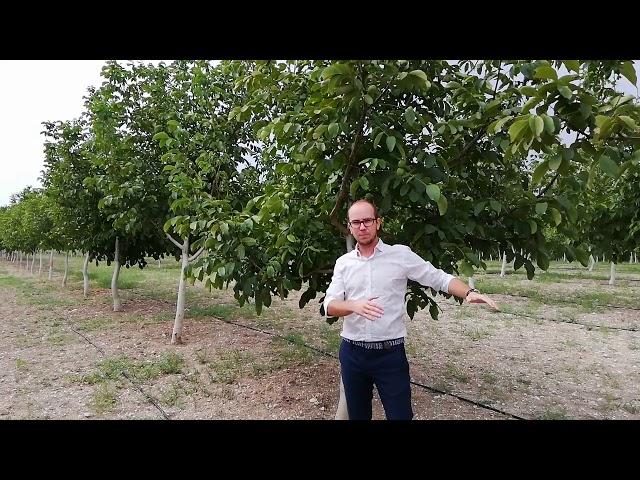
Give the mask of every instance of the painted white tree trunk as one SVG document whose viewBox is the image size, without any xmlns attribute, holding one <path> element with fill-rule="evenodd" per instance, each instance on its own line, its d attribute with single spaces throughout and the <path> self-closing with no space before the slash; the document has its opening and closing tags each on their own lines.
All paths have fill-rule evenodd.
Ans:
<svg viewBox="0 0 640 480">
<path fill-rule="evenodd" d="M 563 254 L 563 260 L 566 264 L 567 259 L 566 261 L 566 254 L 567 253 Z"/>
<path fill-rule="evenodd" d="M 630 258 L 629 263 L 632 264 L 633 262 L 633 252 L 630 253 Z"/>
<path fill-rule="evenodd" d="M 32 254 L 32 258 L 30 270 L 31 275 L 33 275 L 34 271 L 35 257 L 36 259 L 35 250 Z"/>
<path fill-rule="evenodd" d="M 65 258 L 65 262 L 64 273 L 62 281 L 62 288 L 66 287 L 66 285 L 68 277 L 69 251 L 66 251 Z"/>
<path fill-rule="evenodd" d="M 121 300 L 119 296 L 118 287 L 118 280 L 120 269 L 119 242 L 119 237 L 116 237 L 115 246 L 115 251 L 114 268 L 111 285 L 113 304 L 113 311 L 116 312 L 121 310 L 122 306 Z"/>
<path fill-rule="evenodd" d="M 50 280 L 52 279 L 53 261 L 53 248 L 50 252 L 49 269 L 48 275 L 48 279 Z"/>
<path fill-rule="evenodd" d="M 468 284 L 470 288 L 475 288 L 475 281 L 473 277 L 468 277 Z"/>
<path fill-rule="evenodd" d="M 594 255 L 590 255 L 589 271 L 592 272 L 596 262 L 594 257 L 592 256 Z"/>
<path fill-rule="evenodd" d="M 158 267 L 161 267 L 161 260 L 162 259 L 158 258 Z"/>
<path fill-rule="evenodd" d="M 43 256 L 43 252 L 44 251 L 40 250 L 39 255 L 39 268 L 38 275 L 41 276 L 42 274 Z"/>
<path fill-rule="evenodd" d="M 339 401 L 335 416 L 335 420 L 349 420 L 345 393 L 344 388 L 344 384 L 340 375 L 340 390 Z M 347 252 L 351 252 L 354 248 L 354 238 L 349 234 L 346 239 L 346 244 Z"/>
<path fill-rule="evenodd" d="M 181 269 L 178 290 L 178 295 L 176 311 L 171 341 L 171 344 L 182 344 L 182 339 L 181 335 L 182 333 L 185 307 L 186 287 L 185 276 L 185 272 L 188 266 L 189 260 L 188 261 L 189 253 L 189 240 L 187 237 L 182 244 L 182 254 Z"/>
<path fill-rule="evenodd" d="M 614 285 L 615 283 L 616 270 L 614 262 L 611 262 L 610 272 L 610 276 L 609 285 Z"/>
<path fill-rule="evenodd" d="M 88 298 L 89 288 L 88 263 L 89 263 L 89 252 L 87 252 L 83 264 L 82 272 L 83 276 L 83 290 L 84 298 Z"/>
<path fill-rule="evenodd" d="M 505 276 L 506 272 L 506 250 L 503 254 L 502 264 L 500 276 L 503 277 Z"/>
</svg>

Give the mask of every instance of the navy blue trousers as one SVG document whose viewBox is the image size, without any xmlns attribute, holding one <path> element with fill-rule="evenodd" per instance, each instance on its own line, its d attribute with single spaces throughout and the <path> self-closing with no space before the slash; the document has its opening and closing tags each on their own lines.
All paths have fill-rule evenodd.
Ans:
<svg viewBox="0 0 640 480">
<path fill-rule="evenodd" d="M 372 420 L 372 410 L 373 384 L 377 389 L 388 420 L 411 420 L 413 416 L 411 404 L 411 394 L 409 368 L 403 343 L 387 349 L 368 349 L 348 343 L 342 340 L 340 348 L 339 356 L 348 412 L 350 420 Z"/>
</svg>

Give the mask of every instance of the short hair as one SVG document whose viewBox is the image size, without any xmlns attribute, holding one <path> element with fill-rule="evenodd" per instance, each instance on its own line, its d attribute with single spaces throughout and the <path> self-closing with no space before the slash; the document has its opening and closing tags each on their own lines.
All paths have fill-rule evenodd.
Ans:
<svg viewBox="0 0 640 480">
<path fill-rule="evenodd" d="M 365 203 L 369 204 L 373 208 L 374 218 L 379 218 L 378 211 L 378 210 L 375 204 L 371 201 L 363 198 L 356 201 L 349 207 L 349 210 L 355 205 L 359 203 Z"/>
</svg>

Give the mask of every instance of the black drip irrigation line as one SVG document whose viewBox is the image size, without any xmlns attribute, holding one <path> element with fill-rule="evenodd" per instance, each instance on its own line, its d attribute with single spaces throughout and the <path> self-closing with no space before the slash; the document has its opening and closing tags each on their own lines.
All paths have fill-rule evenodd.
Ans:
<svg viewBox="0 0 640 480">
<path fill-rule="evenodd" d="M 612 305 L 608 304 L 602 305 L 594 305 L 594 307 L 605 307 L 619 309 L 625 309 L 629 310 L 640 311 L 640 308 L 638 308 L 627 306 Z M 532 297 L 525 295 L 512 294 L 508 293 L 496 292 L 490 292 L 487 294 L 494 294 L 508 296 L 513 297 L 517 297 L 530 299 L 534 297 Z M 563 300 L 562 303 L 567 303 L 577 305 L 584 305 L 581 303 L 567 300 Z"/>
<path fill-rule="evenodd" d="M 640 331 L 640 327 L 633 327 L 629 328 L 625 327 L 610 326 L 593 324 L 588 324 L 584 323 L 565 320 L 558 320 L 550 319 L 542 317 L 519 313 L 501 311 L 500 313 L 510 315 L 535 319 L 539 319 L 544 321 L 548 321 L 556 323 L 565 323 L 584 327 L 588 329 L 597 328 L 616 330 L 628 331 L 632 332 L 636 332 Z"/>
<path fill-rule="evenodd" d="M 315 351 L 321 354 L 334 359 L 338 359 L 338 357 L 332 354 L 302 342 L 297 342 L 290 339 L 285 336 L 253 327 L 228 320 L 212 315 L 212 317 L 219 321 L 264 334 L 276 337 L 281 338 L 295 345 L 299 345 Z M 526 418 L 515 415 L 475 401 L 449 392 L 443 391 L 437 389 L 411 380 L 410 383 L 429 391 L 451 396 L 457 399 L 485 409 L 490 410 L 515 419 L 522 420 L 527 420 Z"/>
<path fill-rule="evenodd" d="M 162 415 L 166 420 L 170 420 L 170 418 L 162 408 L 158 404 L 153 397 L 146 393 L 139 384 L 134 381 L 124 369 L 120 369 L 120 373 L 132 383 L 147 399 L 155 408 L 159 410 Z M 71 330 L 86 340 L 90 344 L 96 348 L 105 358 L 107 353 L 83 334 L 75 329 L 67 322 Z"/>
</svg>

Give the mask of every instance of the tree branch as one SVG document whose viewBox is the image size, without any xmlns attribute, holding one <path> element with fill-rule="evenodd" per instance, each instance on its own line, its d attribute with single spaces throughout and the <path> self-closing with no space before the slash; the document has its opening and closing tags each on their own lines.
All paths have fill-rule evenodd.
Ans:
<svg viewBox="0 0 640 480">
<path fill-rule="evenodd" d="M 166 235 L 169 240 L 180 249 L 184 248 L 183 247 L 183 245 L 182 245 L 175 240 L 170 234 L 165 232 Z"/>
<path fill-rule="evenodd" d="M 537 195 L 536 194 L 536 198 L 538 198 L 542 197 L 553 184 L 555 182 L 559 175 L 559 172 L 556 172 L 555 176 L 553 178 L 547 186 Z"/>
<path fill-rule="evenodd" d="M 195 260 L 202 254 L 205 249 L 205 248 L 203 245 L 198 251 L 188 258 L 188 262 L 191 262 Z"/>
<path fill-rule="evenodd" d="M 351 149 L 342 180 L 340 190 L 337 197 L 335 205 L 330 214 L 330 222 L 346 237 L 349 233 L 347 229 L 337 218 L 338 213 L 347 198 L 349 189 L 349 183 L 358 147 L 362 137 L 363 129 L 367 111 L 367 106 L 366 102 L 363 102 L 363 107 L 357 130 Z"/>
</svg>

